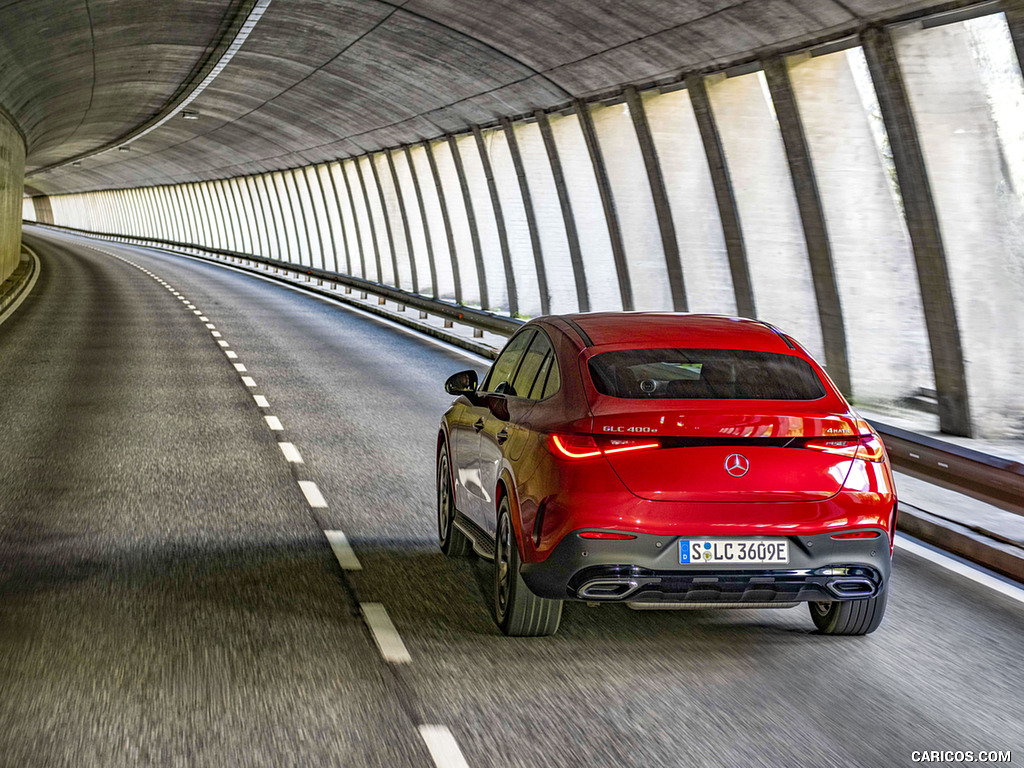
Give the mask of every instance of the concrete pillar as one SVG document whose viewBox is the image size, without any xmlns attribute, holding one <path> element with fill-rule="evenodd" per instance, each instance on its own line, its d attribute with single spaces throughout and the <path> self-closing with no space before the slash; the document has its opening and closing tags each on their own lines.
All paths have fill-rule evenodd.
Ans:
<svg viewBox="0 0 1024 768">
<path fill-rule="evenodd" d="M 1024 325 L 1024 206 L 1011 174 L 1016 152 L 1020 152 L 1019 105 L 1024 89 L 1003 20 L 996 15 L 928 29 L 904 28 L 894 33 L 893 40 L 914 117 L 944 247 L 949 281 L 962 348 L 972 430 L 982 437 L 1020 436 L 1024 397 L 1019 383 L 1024 373 L 1021 347 Z M 984 54 L 987 64 L 979 63 L 978 51 Z"/>
<path fill-rule="evenodd" d="M 54 215 L 51 202 L 49 197 L 45 195 L 40 195 L 31 198 L 32 205 L 34 210 L 35 220 L 40 223 L 46 223 L 51 224 L 55 223 Z"/>
<path fill-rule="evenodd" d="M 758 319 L 773 323 L 797 339 L 820 361 L 825 357 L 814 289 L 801 220 L 780 130 L 761 73 L 752 73 L 722 79 L 709 76 L 704 82 L 721 141 L 738 210 Z"/>
<path fill-rule="evenodd" d="M 814 57 L 793 57 L 787 62 L 825 216 L 839 291 L 843 304 L 843 318 L 849 349 L 852 388 L 858 404 L 887 406 L 934 384 L 912 249 L 897 198 L 872 127 L 877 111 L 862 54 L 855 49 Z"/>
<path fill-rule="evenodd" d="M 827 369 L 836 386 L 848 397 L 851 393 L 851 386 L 845 329 L 827 227 L 807 141 L 786 64 L 779 56 L 772 56 L 762 62 L 765 75 L 775 109 L 792 178 L 806 244 L 821 328 Z"/>
<path fill-rule="evenodd" d="M 890 33 L 882 28 L 867 28 L 862 34 L 863 47 L 892 149 L 909 232 L 913 244 L 935 376 L 941 431 L 960 436 L 973 436 L 959 326 L 954 304 L 945 250 L 915 117 L 911 110 L 906 87 Z M 907 48 L 906 60 L 912 67 L 916 63 L 923 74 L 928 66 L 926 50 L 919 48 L 912 53 L 912 46 Z"/>
<path fill-rule="evenodd" d="M 647 173 L 663 247 L 672 299 L 673 309 L 680 312 L 688 311 L 688 306 L 683 273 L 674 223 L 662 172 L 642 100 L 635 88 L 631 86 L 625 89 L 624 93 L 637 136 Z"/>
</svg>

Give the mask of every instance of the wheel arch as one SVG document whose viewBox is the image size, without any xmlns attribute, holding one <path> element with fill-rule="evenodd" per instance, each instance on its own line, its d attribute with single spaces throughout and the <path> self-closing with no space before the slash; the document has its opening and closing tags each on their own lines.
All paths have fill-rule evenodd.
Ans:
<svg viewBox="0 0 1024 768">
<path fill-rule="evenodd" d="M 499 476 L 495 491 L 495 521 L 503 498 L 508 497 L 513 530 L 521 558 L 525 553 L 525 539 L 522 529 L 522 522 L 517 495 L 514 490 L 515 485 L 508 470 L 504 469 Z"/>
</svg>

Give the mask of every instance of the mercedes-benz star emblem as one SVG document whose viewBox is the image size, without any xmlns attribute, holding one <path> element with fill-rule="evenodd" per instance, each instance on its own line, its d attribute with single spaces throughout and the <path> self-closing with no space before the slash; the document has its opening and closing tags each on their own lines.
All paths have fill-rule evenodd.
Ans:
<svg viewBox="0 0 1024 768">
<path fill-rule="evenodd" d="M 733 453 L 727 457 L 725 463 L 725 469 L 732 477 L 742 477 L 749 471 L 749 462 L 747 458 L 740 454 Z"/>
</svg>

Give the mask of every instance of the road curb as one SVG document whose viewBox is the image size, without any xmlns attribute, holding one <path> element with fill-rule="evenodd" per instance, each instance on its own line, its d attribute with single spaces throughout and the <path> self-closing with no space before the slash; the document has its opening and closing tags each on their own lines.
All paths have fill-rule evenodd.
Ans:
<svg viewBox="0 0 1024 768">
<path fill-rule="evenodd" d="M 18 266 L 10 276 L 0 284 L 0 322 L 6 319 L 7 310 L 19 302 L 33 283 L 33 277 L 38 274 L 39 266 L 38 258 L 33 251 L 26 246 L 22 245 L 20 262 Z"/>
</svg>

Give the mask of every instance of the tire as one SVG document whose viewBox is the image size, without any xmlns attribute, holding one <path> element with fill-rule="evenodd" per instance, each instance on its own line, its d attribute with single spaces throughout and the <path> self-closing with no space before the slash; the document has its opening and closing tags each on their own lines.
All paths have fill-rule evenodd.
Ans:
<svg viewBox="0 0 1024 768">
<path fill-rule="evenodd" d="M 494 611 L 496 623 L 505 635 L 520 637 L 553 635 L 558 631 L 564 601 L 542 598 L 530 591 L 519 572 L 521 560 L 513 528 L 508 497 L 505 496 L 499 506 L 495 546 L 494 575 Z"/>
<path fill-rule="evenodd" d="M 441 551 L 446 555 L 453 558 L 466 556 L 470 549 L 470 542 L 467 536 L 454 525 L 455 517 L 455 508 L 447 446 L 443 442 L 439 452 L 437 470 L 437 507 L 438 541 Z"/>
<path fill-rule="evenodd" d="M 888 589 L 887 584 L 876 597 L 857 600 L 826 602 L 810 602 L 808 605 L 813 622 L 821 634 L 854 636 L 869 634 L 877 629 L 883 618 L 886 609 Z"/>
</svg>

